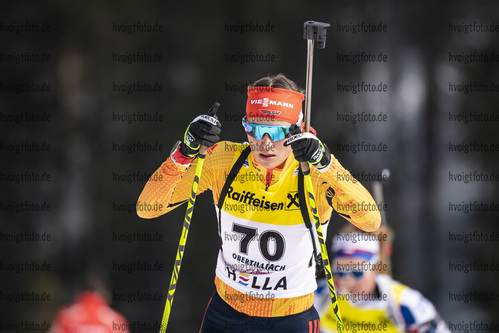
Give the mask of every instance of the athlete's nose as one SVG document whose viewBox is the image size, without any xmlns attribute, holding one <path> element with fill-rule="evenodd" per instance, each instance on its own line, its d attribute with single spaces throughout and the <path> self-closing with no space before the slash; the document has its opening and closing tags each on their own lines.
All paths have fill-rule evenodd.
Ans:
<svg viewBox="0 0 499 333">
<path fill-rule="evenodd" d="M 347 274 L 347 275 L 342 277 L 340 280 L 341 280 L 341 284 L 345 289 L 349 290 L 353 289 L 357 282 L 353 276 L 350 275 L 352 274 Z"/>
<path fill-rule="evenodd" d="M 260 141 L 260 142 L 264 151 L 272 150 L 274 147 L 273 141 L 272 141 L 270 137 L 266 132 Z"/>
</svg>

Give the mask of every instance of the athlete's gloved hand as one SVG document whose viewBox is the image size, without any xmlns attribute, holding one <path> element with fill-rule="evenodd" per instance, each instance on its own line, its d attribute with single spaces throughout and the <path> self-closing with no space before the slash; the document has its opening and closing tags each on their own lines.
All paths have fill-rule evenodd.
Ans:
<svg viewBox="0 0 499 333">
<path fill-rule="evenodd" d="M 184 135 L 184 138 L 180 148 L 182 155 L 188 158 L 194 158 L 198 153 L 201 145 L 208 147 L 212 146 L 220 140 L 219 135 L 221 131 L 221 124 L 215 116 L 204 115 L 200 115 L 193 120 L 189 125 Z"/>
<path fill-rule="evenodd" d="M 295 159 L 300 162 L 308 162 L 316 167 L 321 171 L 326 169 L 330 164 L 331 160 L 330 149 L 314 135 L 311 133 L 302 133 L 299 127 L 295 124 L 290 127 L 290 133 L 293 134 L 284 144 L 285 147 L 291 145 Z"/>
</svg>

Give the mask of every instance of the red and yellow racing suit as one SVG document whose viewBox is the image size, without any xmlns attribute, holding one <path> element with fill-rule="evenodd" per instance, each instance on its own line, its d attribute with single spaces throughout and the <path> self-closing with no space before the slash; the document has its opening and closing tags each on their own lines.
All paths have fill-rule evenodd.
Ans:
<svg viewBox="0 0 499 333">
<path fill-rule="evenodd" d="M 237 311 L 253 316 L 264 317 L 274 317 L 295 314 L 306 310 L 313 305 L 313 293 L 317 286 L 315 280 L 315 261 L 312 257 L 313 247 L 309 231 L 304 223 L 297 194 L 299 164 L 291 153 L 281 169 L 264 169 L 256 162 L 251 152 L 232 181 L 223 199 L 223 204 L 218 205 L 222 190 L 233 165 L 248 145 L 222 141 L 208 149 L 199 183 L 198 194 L 211 189 L 217 210 L 220 239 L 222 243 L 217 262 L 215 283 L 218 294 Z M 331 165 L 321 172 L 312 166 L 311 175 L 320 221 L 325 224 L 330 218 L 333 208 L 342 216 L 362 230 L 374 232 L 380 225 L 380 213 L 370 193 L 331 155 Z M 153 218 L 166 213 L 189 199 L 197 160 L 193 160 L 189 167 L 180 164 L 169 157 L 150 178 L 137 201 L 137 214 L 143 218 Z"/>
</svg>

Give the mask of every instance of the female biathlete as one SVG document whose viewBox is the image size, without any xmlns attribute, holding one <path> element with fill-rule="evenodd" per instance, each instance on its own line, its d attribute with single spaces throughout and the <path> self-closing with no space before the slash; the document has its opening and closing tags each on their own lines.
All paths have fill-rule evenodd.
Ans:
<svg viewBox="0 0 499 333">
<path fill-rule="evenodd" d="M 136 213 L 143 218 L 154 218 L 174 209 L 189 198 L 200 145 L 210 147 L 207 152 L 197 193 L 211 188 L 218 218 L 218 230 L 221 245 L 216 265 L 215 292 L 208 304 L 200 332 L 260 332 L 264 331 L 283 332 L 318 332 L 319 317 L 313 305 L 316 282 L 316 260 L 320 253 L 314 228 L 303 221 L 310 220 L 303 191 L 303 177 L 299 169 L 299 162 L 310 162 L 311 174 L 320 219 L 326 229 L 333 208 L 347 220 L 365 231 L 376 230 L 380 224 L 380 213 L 369 192 L 345 170 L 325 145 L 314 134 L 297 135 L 302 125 L 302 104 L 305 97 L 294 82 L 281 75 L 259 79 L 248 88 L 246 115 L 241 122 L 250 142 L 242 144 L 226 141 L 218 142 L 222 124 L 214 117 L 203 114 L 194 119 L 187 128 L 183 141 L 179 141 L 168 158 L 148 181 L 138 200 Z"/>
</svg>

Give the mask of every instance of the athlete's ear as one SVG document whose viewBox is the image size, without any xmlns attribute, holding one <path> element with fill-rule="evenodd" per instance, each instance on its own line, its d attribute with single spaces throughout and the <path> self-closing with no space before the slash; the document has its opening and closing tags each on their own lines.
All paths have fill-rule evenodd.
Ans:
<svg viewBox="0 0 499 333">
<path fill-rule="evenodd" d="M 301 130 L 299 126 L 295 124 L 294 124 L 290 126 L 289 130 L 290 134 L 295 135 L 301 133 Z"/>
</svg>

